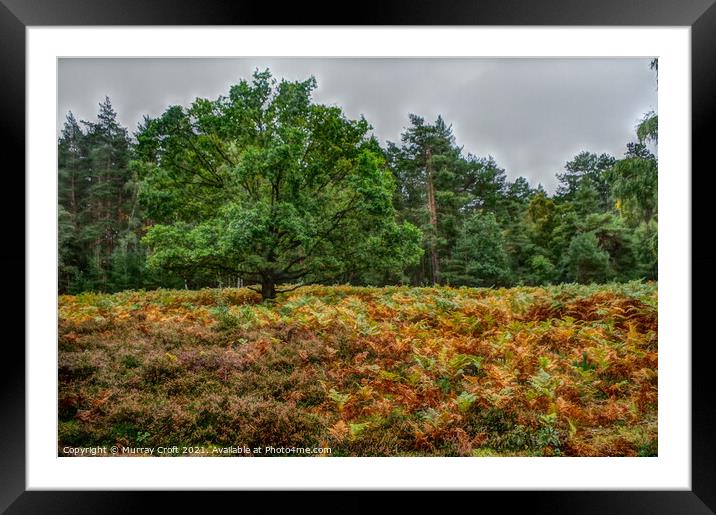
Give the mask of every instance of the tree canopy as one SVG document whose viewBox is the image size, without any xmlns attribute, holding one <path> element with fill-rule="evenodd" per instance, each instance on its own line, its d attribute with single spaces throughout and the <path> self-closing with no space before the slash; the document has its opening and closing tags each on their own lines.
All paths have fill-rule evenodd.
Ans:
<svg viewBox="0 0 716 515">
<path fill-rule="evenodd" d="M 658 143 L 658 114 L 650 111 L 635 123 L 634 140 L 626 143 L 622 158 L 583 150 L 555 172 L 559 187 L 553 194 L 521 177 L 511 178 L 493 157 L 464 152 L 450 124 L 440 116 L 431 122 L 416 114 L 409 114 L 399 142 L 378 142 L 367 119 L 349 119 L 339 106 L 317 104 L 312 98 L 318 82 L 312 77 L 298 81 L 276 80 L 268 70 L 260 71 L 230 87 L 227 94 L 214 99 L 198 98 L 188 106 L 170 105 L 159 117 L 145 117 L 133 134 L 120 124 L 109 98 L 100 102 L 96 121 L 79 121 L 69 112 L 58 142 L 58 290 L 69 293 L 164 287 L 249 286 L 267 299 L 307 283 L 373 285 L 410 284 L 414 285 L 501 286 L 656 279 L 658 270 L 658 159 L 653 150 Z"/>
<path fill-rule="evenodd" d="M 198 99 L 188 108 L 173 106 L 157 119 L 147 120 L 137 136 L 144 182 L 141 197 L 155 223 L 147 232 L 144 241 L 152 250 L 148 265 L 181 273 L 199 268 L 237 274 L 249 282 L 260 283 L 263 298 L 274 298 L 281 283 L 333 281 L 364 269 L 398 275 L 402 268 L 420 258 L 419 233 L 410 223 L 396 224 L 392 201 L 395 183 L 376 140 L 369 136 L 370 127 L 366 119 L 349 120 L 338 107 L 314 104 L 310 99 L 317 82 L 312 78 L 301 82 L 275 81 L 267 71 L 255 73 L 252 82 L 244 81 L 232 87 L 228 95 L 214 100 Z"/>
</svg>

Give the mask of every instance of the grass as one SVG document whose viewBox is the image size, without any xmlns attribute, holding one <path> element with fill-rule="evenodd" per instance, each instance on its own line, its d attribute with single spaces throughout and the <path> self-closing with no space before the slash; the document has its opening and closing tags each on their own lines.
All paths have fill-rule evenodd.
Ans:
<svg viewBox="0 0 716 515">
<path fill-rule="evenodd" d="M 112 295 L 86 294 L 59 298 L 59 338 L 58 455 L 64 446 L 178 447 L 331 447 L 332 456 L 654 456 L 657 451 L 657 283 L 632 283 L 593 286 L 561 285 L 552 287 L 503 289 L 317 286 L 301 288 L 269 304 L 261 304 L 259 296 L 246 289 L 128 291 Z"/>
</svg>

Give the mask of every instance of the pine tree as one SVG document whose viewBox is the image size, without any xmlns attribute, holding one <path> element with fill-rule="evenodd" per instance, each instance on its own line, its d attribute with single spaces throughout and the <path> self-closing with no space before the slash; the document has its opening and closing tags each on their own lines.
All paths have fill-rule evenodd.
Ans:
<svg viewBox="0 0 716 515">
<path fill-rule="evenodd" d="M 87 143 L 85 134 L 73 114 L 69 112 L 65 121 L 58 144 L 58 207 L 59 251 L 58 286 L 60 292 L 72 292 L 83 271 L 87 268 L 85 246 L 81 236 L 83 227 L 88 223 L 85 206 L 89 183 L 88 178 Z"/>
<path fill-rule="evenodd" d="M 477 212 L 466 219 L 462 228 L 451 259 L 448 261 L 445 272 L 445 278 L 449 284 L 457 285 L 490 287 L 506 285 L 509 281 L 509 268 L 508 257 L 504 249 L 504 242 L 500 227 L 493 213 L 489 212 Z"/>
<path fill-rule="evenodd" d="M 616 160 L 611 156 L 607 154 L 598 155 L 590 152 L 582 152 L 565 164 L 565 172 L 556 174 L 560 182 L 557 192 L 557 198 L 563 201 L 573 201 L 581 187 L 587 186 L 595 191 L 597 200 L 598 209 L 603 212 L 609 210 L 611 206 L 610 197 L 609 172 Z"/>
<path fill-rule="evenodd" d="M 607 281 L 610 277 L 609 254 L 600 248 L 597 237 L 594 232 L 585 232 L 574 236 L 564 257 L 566 267 L 570 280 L 581 283 L 601 283 Z"/>
<path fill-rule="evenodd" d="M 100 103 L 96 122 L 83 122 L 87 128 L 89 186 L 87 194 L 87 205 L 90 221 L 84 228 L 84 237 L 90 241 L 91 271 L 90 279 L 98 290 L 107 291 L 115 289 L 111 283 L 112 258 L 122 235 L 127 230 L 132 197 L 128 194 L 126 186 L 132 176 L 129 170 L 130 152 L 130 141 L 127 130 L 118 123 L 116 113 L 111 104 L 110 98 L 106 97 L 104 102 Z"/>
<path fill-rule="evenodd" d="M 137 201 L 137 178 L 129 168 L 131 156 L 131 144 L 127 129 L 120 125 L 108 97 L 99 106 L 96 122 L 83 121 L 79 123 L 70 111 L 67 116 L 58 144 L 58 212 L 60 256 L 59 267 L 59 291 L 73 293 L 86 290 L 115 291 L 143 286 L 144 253 L 138 238 L 142 223 L 140 210 Z"/>
<path fill-rule="evenodd" d="M 418 283 L 438 284 L 441 280 L 440 266 L 442 250 L 445 248 L 444 231 L 440 228 L 444 221 L 449 229 L 456 230 L 453 221 L 444 219 L 446 203 L 441 203 L 443 191 L 449 190 L 443 184 L 453 181 L 460 155 L 460 149 L 456 146 L 452 128 L 439 116 L 433 125 L 427 124 L 422 117 L 410 114 L 411 125 L 401 136 L 401 148 L 390 143 L 388 152 L 397 184 L 397 206 L 403 217 L 422 229 L 423 233 L 424 258 L 421 266 L 412 272 L 413 282 Z"/>
</svg>

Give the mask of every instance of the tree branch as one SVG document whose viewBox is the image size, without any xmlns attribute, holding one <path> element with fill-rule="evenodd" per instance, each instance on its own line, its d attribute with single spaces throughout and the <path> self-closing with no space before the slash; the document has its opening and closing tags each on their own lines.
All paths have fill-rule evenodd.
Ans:
<svg viewBox="0 0 716 515">
<path fill-rule="evenodd" d="M 197 170 L 194 170 L 181 164 L 174 159 L 172 159 L 172 164 L 181 170 L 182 170 L 193 176 L 198 176 L 202 180 L 201 184 L 208 186 L 219 188 L 223 188 L 223 183 L 202 174 Z M 180 182 L 176 179 L 173 179 L 177 182 Z"/>
<path fill-rule="evenodd" d="M 283 280 L 293 280 L 298 279 L 305 276 L 306 275 L 311 271 L 307 270 L 302 270 L 302 271 L 290 273 L 285 272 L 279 272 L 278 275 L 278 279 Z"/>
<path fill-rule="evenodd" d="M 203 162 L 206 167 L 207 171 L 214 177 L 217 182 L 223 185 L 223 181 L 222 179 L 216 170 L 215 166 L 210 163 L 203 154 L 199 150 L 194 143 L 191 138 L 185 136 L 184 139 L 191 147 L 197 157 Z"/>
<path fill-rule="evenodd" d="M 212 144 L 219 154 L 223 159 L 225 161 L 231 166 L 235 166 L 236 163 L 235 163 L 229 158 L 224 153 L 221 149 L 219 145 L 215 142 L 213 138 L 209 137 Z"/>
<path fill-rule="evenodd" d="M 276 293 L 284 293 L 293 291 L 301 287 L 306 286 L 307 285 L 303 283 L 299 283 L 299 284 L 289 288 L 285 289 L 280 289 L 282 290 L 276 289 Z"/>
</svg>

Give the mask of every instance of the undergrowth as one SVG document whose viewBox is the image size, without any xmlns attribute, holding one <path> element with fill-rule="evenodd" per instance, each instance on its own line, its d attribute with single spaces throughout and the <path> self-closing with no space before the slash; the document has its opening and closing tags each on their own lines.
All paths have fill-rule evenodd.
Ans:
<svg viewBox="0 0 716 515">
<path fill-rule="evenodd" d="M 59 298 L 59 446 L 290 446 L 331 447 L 333 456 L 652 456 L 657 454 L 657 284 L 634 282 L 594 286 L 574 285 L 505 289 L 315 286 L 301 288 L 268 305 L 249 289 L 128 291 L 112 295 L 86 294 Z"/>
</svg>

